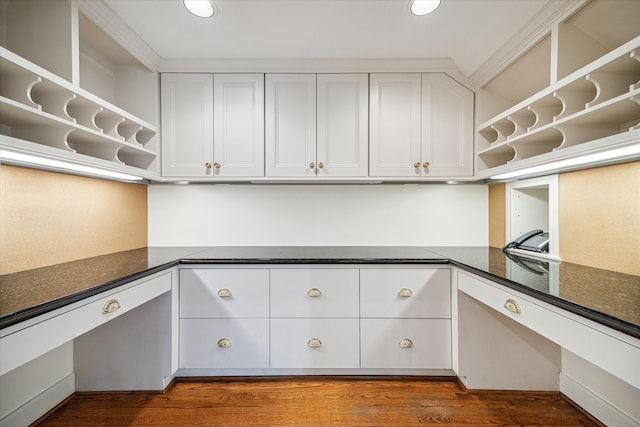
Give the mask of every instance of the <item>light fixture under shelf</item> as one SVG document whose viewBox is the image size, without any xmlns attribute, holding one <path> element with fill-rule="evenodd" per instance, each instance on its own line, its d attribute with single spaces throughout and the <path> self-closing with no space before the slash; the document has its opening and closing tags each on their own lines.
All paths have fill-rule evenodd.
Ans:
<svg viewBox="0 0 640 427">
<path fill-rule="evenodd" d="M 212 0 L 183 0 L 183 4 L 188 11 L 194 15 L 203 18 L 208 18 L 213 17 L 216 12 L 215 5 Z"/>
<path fill-rule="evenodd" d="M 82 165 L 50 158 L 17 152 L 4 149 L 0 149 L 0 162 L 6 162 L 6 163 L 20 166 L 33 167 L 61 172 L 68 172 L 87 176 L 105 178 L 116 180 L 129 181 L 143 181 L 142 177 L 137 176 L 90 166 Z"/>
<path fill-rule="evenodd" d="M 410 10 L 413 15 L 419 16 L 423 16 L 431 13 L 435 11 L 439 6 L 442 0 L 412 0 L 410 3 Z"/>
<path fill-rule="evenodd" d="M 583 166 L 595 166 L 602 165 L 613 162 L 628 161 L 640 158 L 640 144 L 633 145 L 567 159 L 552 162 L 491 176 L 490 180 L 504 180 L 527 176 L 531 176 L 540 175 L 553 172 L 559 172 L 577 169 Z"/>
</svg>

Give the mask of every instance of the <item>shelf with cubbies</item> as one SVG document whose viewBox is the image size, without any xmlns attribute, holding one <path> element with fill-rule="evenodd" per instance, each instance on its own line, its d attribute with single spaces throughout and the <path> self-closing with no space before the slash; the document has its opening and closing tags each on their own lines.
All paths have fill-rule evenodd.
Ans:
<svg viewBox="0 0 640 427">
<path fill-rule="evenodd" d="M 487 169 L 499 167 L 547 153 L 557 151 L 614 135 L 640 130 L 640 36 L 632 40 L 580 69 L 479 126 L 478 130 L 479 146 L 485 145 L 477 154 Z"/>
<path fill-rule="evenodd" d="M 77 87 L 6 49 L 0 47 L 0 121 L 3 133 L 16 138 L 86 155 L 139 169 L 147 169 L 157 156 L 156 152 L 144 146 L 158 133 L 156 127 L 101 99 L 81 88 Z"/>
</svg>

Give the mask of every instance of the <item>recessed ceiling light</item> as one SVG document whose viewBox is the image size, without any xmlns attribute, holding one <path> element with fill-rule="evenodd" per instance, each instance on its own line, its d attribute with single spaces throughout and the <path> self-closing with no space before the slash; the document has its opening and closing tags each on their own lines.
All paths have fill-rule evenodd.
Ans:
<svg viewBox="0 0 640 427">
<path fill-rule="evenodd" d="M 436 10 L 440 4 L 442 0 L 413 0 L 410 6 L 410 10 L 413 15 L 420 16 L 426 15 Z"/>
<path fill-rule="evenodd" d="M 193 14 L 199 17 L 206 18 L 212 17 L 215 13 L 215 6 L 212 0 L 183 0 L 184 5 L 187 10 Z"/>
</svg>

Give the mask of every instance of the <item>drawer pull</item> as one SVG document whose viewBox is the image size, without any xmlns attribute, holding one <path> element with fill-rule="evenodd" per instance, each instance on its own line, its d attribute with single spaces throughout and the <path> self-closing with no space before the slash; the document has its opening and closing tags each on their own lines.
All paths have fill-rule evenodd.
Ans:
<svg viewBox="0 0 640 427">
<path fill-rule="evenodd" d="M 230 339 L 226 338 L 222 338 L 218 340 L 217 345 L 218 347 L 223 348 L 228 348 L 232 346 L 232 343 Z"/>
<path fill-rule="evenodd" d="M 114 312 L 121 308 L 121 306 L 119 302 L 115 299 L 111 299 L 105 303 L 102 309 L 102 314 L 109 314 Z"/>
<path fill-rule="evenodd" d="M 322 343 L 321 343 L 320 339 L 316 338 L 312 338 L 308 340 L 307 345 L 312 348 L 316 348 L 321 347 Z"/>
<path fill-rule="evenodd" d="M 398 296 L 407 298 L 412 296 L 413 294 L 413 292 L 408 288 L 403 288 L 398 291 Z"/>
<path fill-rule="evenodd" d="M 412 348 L 413 346 L 413 341 L 407 338 L 403 338 L 405 339 L 400 340 L 398 344 L 400 348 Z"/>
<path fill-rule="evenodd" d="M 516 301 L 512 299 L 507 299 L 504 304 L 504 308 L 511 312 L 515 314 L 520 314 L 522 313 L 521 308 L 517 301 Z"/>
<path fill-rule="evenodd" d="M 218 290 L 217 295 L 222 298 L 231 297 L 232 295 L 231 291 L 230 290 L 226 288 L 221 288 L 223 289 Z"/>
<path fill-rule="evenodd" d="M 318 297 L 322 295 L 321 291 L 319 289 L 315 288 L 312 288 L 308 290 L 307 295 L 311 297 Z"/>
</svg>

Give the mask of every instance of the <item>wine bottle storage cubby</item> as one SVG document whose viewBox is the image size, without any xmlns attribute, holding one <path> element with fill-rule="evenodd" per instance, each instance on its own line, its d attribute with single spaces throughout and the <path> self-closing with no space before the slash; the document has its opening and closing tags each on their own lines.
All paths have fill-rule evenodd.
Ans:
<svg viewBox="0 0 640 427">
<path fill-rule="evenodd" d="M 625 132 L 637 130 L 640 122 L 640 36 L 623 45 L 499 115 L 478 127 L 479 169 L 489 169 Z"/>
<path fill-rule="evenodd" d="M 144 146 L 157 134 L 157 129 L 144 121 L 77 87 L 4 48 L 0 48 L 0 124 L 5 125 L 2 129 L 9 129 L 9 136 L 121 164 L 138 168 L 147 169 L 158 155 Z"/>
</svg>

